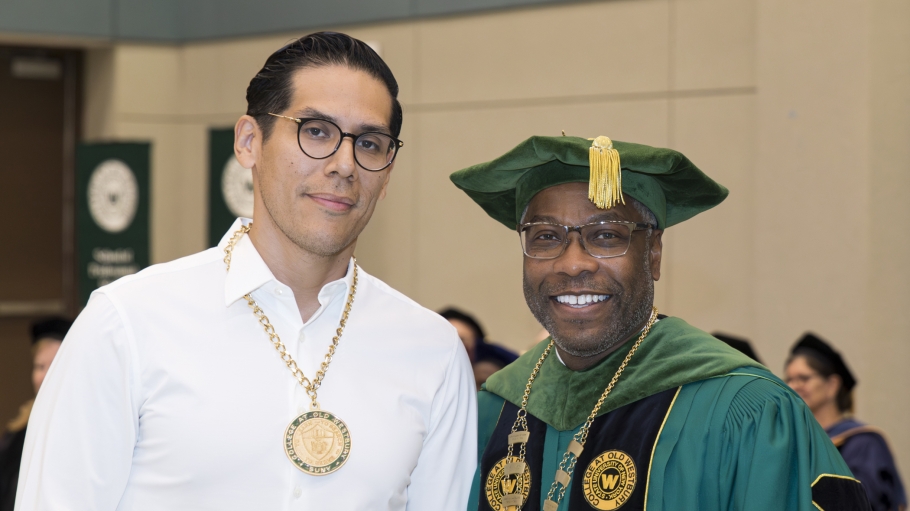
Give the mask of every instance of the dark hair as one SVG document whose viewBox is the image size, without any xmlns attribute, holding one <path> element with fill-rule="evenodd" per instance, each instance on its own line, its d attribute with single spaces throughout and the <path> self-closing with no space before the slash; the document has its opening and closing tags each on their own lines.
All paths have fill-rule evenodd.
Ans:
<svg viewBox="0 0 910 511">
<path fill-rule="evenodd" d="M 342 33 L 332 32 L 318 32 L 302 37 L 278 50 L 269 56 L 262 68 L 252 79 L 247 89 L 246 97 L 248 105 L 246 114 L 254 117 L 262 130 L 265 140 L 269 137 L 275 118 L 268 115 L 269 112 L 282 113 L 290 106 L 293 90 L 293 76 L 296 71 L 309 67 L 317 67 L 333 65 L 344 65 L 352 69 L 363 71 L 383 82 L 392 98 L 392 113 L 390 121 L 391 134 L 396 138 L 400 133 L 403 117 L 401 105 L 397 98 L 399 89 L 396 79 L 387 65 L 376 52 L 365 43 Z"/>
<path fill-rule="evenodd" d="M 448 320 L 457 320 L 462 322 L 469 326 L 475 333 L 475 342 L 482 343 L 485 337 L 485 333 L 479 322 L 474 317 L 467 313 L 455 308 L 448 308 L 439 312 L 439 315 Z"/>
<path fill-rule="evenodd" d="M 66 335 L 71 326 L 73 321 L 67 318 L 60 316 L 53 316 L 36 321 L 31 325 L 32 345 L 43 339 L 52 339 L 62 341 Z"/>
<path fill-rule="evenodd" d="M 834 375 L 838 375 L 841 379 L 836 398 L 836 403 L 840 412 L 848 412 L 853 410 L 853 401 L 852 390 L 847 388 L 843 381 L 843 379 L 837 372 L 834 364 L 820 356 L 814 350 L 806 348 L 796 348 L 786 362 L 785 366 L 789 366 L 792 361 L 797 357 L 802 357 L 810 368 L 818 373 L 827 380 Z"/>
</svg>

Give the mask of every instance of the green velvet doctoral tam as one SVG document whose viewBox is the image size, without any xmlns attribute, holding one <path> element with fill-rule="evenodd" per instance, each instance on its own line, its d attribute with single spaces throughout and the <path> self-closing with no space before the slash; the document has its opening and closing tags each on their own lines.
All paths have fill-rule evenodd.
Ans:
<svg viewBox="0 0 910 511">
<path fill-rule="evenodd" d="M 743 511 L 837 511 L 870 509 L 862 488 L 801 399 L 763 366 L 676 317 L 660 319 L 637 351 L 596 418 L 558 510 Z M 490 378 L 479 394 L 479 462 L 468 510 L 499 510 L 502 495 L 520 491 L 525 496 L 522 511 L 540 511 L 564 452 L 625 356 L 628 344 L 585 371 L 570 371 L 554 356 L 547 357 L 534 383 L 528 405 L 527 477 L 502 478 L 507 442 L 530 372 L 549 341 L 545 341 Z"/>
</svg>

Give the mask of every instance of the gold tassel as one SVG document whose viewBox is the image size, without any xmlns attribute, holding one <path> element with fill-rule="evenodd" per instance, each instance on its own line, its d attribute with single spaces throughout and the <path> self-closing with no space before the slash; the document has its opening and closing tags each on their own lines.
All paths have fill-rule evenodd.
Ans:
<svg viewBox="0 0 910 511">
<path fill-rule="evenodd" d="M 593 142 L 589 152 L 590 169 L 589 198 L 599 209 L 609 209 L 619 203 L 625 204 L 622 193 L 621 180 L 621 167 L 619 153 L 613 147 L 612 141 L 607 136 L 598 136 Z"/>
</svg>

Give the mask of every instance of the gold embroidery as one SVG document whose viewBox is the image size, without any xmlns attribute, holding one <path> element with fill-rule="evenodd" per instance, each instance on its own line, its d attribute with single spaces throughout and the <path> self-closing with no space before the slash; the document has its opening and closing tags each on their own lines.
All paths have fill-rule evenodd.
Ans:
<svg viewBox="0 0 910 511">
<path fill-rule="evenodd" d="M 592 460 L 585 471 L 582 483 L 583 494 L 588 503 L 596 509 L 603 511 L 615 510 L 623 506 L 633 494 L 637 481 L 637 471 L 634 461 L 630 455 L 618 450 L 611 450 L 603 453 Z"/>
</svg>

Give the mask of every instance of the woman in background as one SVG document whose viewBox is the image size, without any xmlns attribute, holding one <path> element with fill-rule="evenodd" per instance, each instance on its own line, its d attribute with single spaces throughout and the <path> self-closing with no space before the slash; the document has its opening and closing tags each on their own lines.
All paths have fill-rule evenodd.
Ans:
<svg viewBox="0 0 910 511">
<path fill-rule="evenodd" d="M 785 380 L 804 400 L 821 426 L 825 429 L 856 478 L 863 484 L 874 511 L 897 511 L 906 509 L 906 496 L 892 455 L 881 430 L 861 423 L 852 417 L 853 402 L 852 391 L 857 383 L 838 352 L 818 337 L 807 332 L 794 346 L 785 367 Z"/>
<path fill-rule="evenodd" d="M 517 358 L 517 354 L 500 346 L 486 342 L 484 330 L 472 315 L 454 308 L 449 308 L 439 312 L 442 317 L 448 320 L 456 329 L 466 349 L 473 368 L 477 390 L 494 373 L 509 364 Z"/>
</svg>

